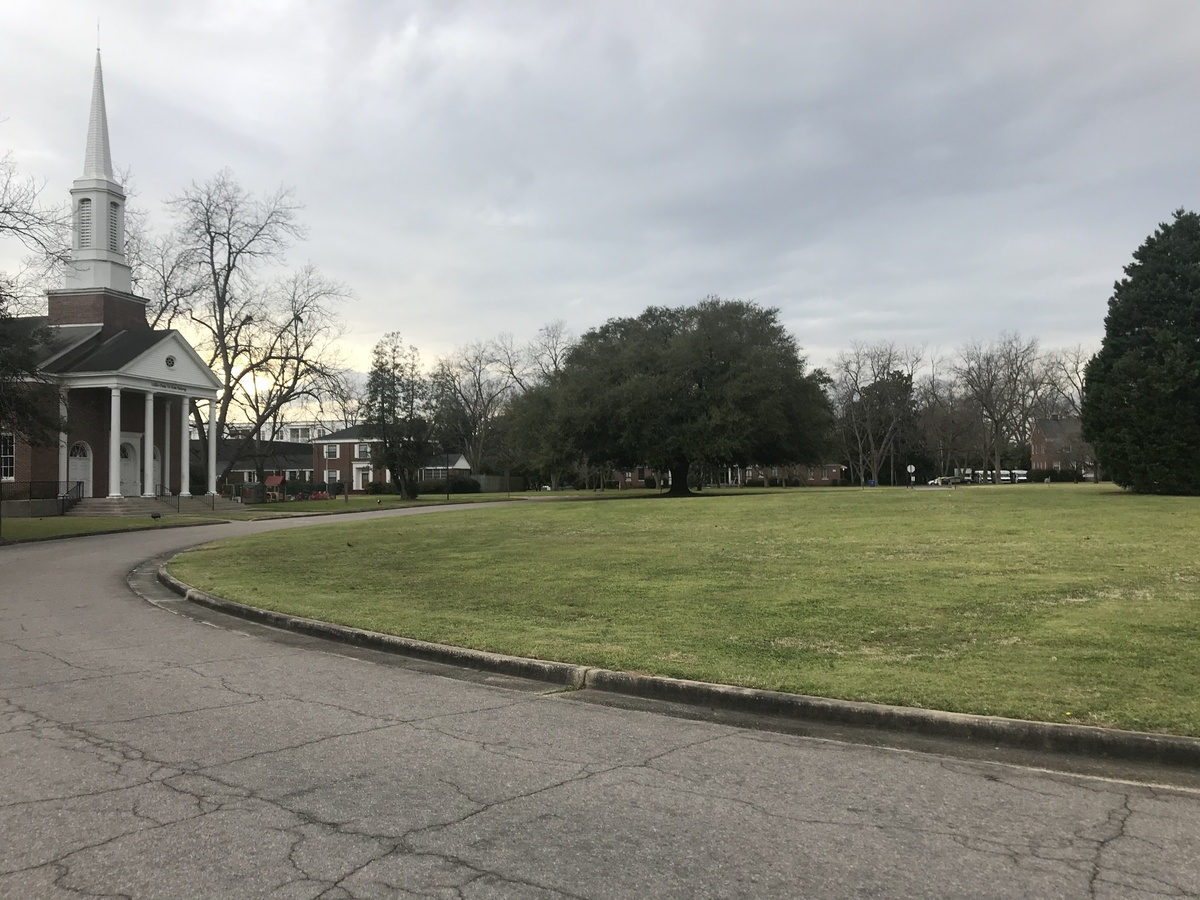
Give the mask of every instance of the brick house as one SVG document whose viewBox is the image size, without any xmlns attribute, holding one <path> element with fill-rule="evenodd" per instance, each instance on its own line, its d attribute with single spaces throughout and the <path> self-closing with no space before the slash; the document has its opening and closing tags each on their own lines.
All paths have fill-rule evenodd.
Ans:
<svg viewBox="0 0 1200 900">
<path fill-rule="evenodd" d="M 1083 440 L 1081 419 L 1076 416 L 1053 416 L 1036 420 L 1031 436 L 1031 469 L 1076 472 L 1081 477 L 1094 477 L 1095 465 L 1095 455 L 1092 446 Z"/>
<path fill-rule="evenodd" d="M 49 403 L 57 392 L 59 410 L 67 425 L 54 446 L 34 446 L 13 432 L 0 434 L 0 475 L 6 497 L 29 499 L 53 489 L 52 497 L 78 490 L 81 497 L 153 496 L 159 492 L 191 496 L 189 420 L 195 402 L 215 403 L 220 382 L 183 336 L 174 330 L 151 330 L 146 315 L 148 301 L 131 293 L 131 273 L 125 257 L 125 194 L 113 177 L 99 53 L 97 52 L 84 169 L 71 188 L 72 246 L 63 287 L 48 292 L 48 315 L 8 319 L 6 326 L 16 338 L 47 326 L 51 339 L 39 347 L 38 367 L 50 384 Z M 215 468 L 209 459 L 207 492 L 215 493 Z"/>
<path fill-rule="evenodd" d="M 314 481 L 330 484 L 337 482 L 350 485 L 350 490 L 358 492 L 365 491 L 371 482 L 385 483 L 390 481 L 390 474 L 385 467 L 376 467 L 372 461 L 372 448 L 379 443 L 378 439 L 363 436 L 364 427 L 357 425 L 326 434 L 312 441 L 312 472 Z"/>
</svg>

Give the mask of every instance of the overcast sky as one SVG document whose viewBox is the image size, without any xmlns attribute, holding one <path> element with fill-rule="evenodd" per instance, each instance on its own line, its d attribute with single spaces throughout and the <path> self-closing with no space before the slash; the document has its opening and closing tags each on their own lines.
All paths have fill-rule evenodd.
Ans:
<svg viewBox="0 0 1200 900">
<path fill-rule="evenodd" d="M 430 361 L 460 344 L 509 332 L 522 339 L 559 317 L 576 333 L 653 305 L 688 305 L 710 294 L 775 305 L 814 363 L 823 364 L 851 341 L 886 340 L 949 349 L 1013 329 L 1051 346 L 1099 343 L 1110 288 L 1138 245 L 1178 207 L 1200 209 L 1200 2 L 1196 0 L 875 0 L 871 2 L 704 2 L 700 0 L 340 2 L 3 0 L 0 4 L 0 147 L 62 199 L 82 169 L 98 16 L 113 162 L 133 172 L 138 202 L 165 222 L 160 200 L 226 167 L 256 193 L 294 185 L 310 233 L 289 262 L 311 262 L 352 289 L 347 354 L 360 369 L 382 333 L 398 329 Z"/>
</svg>

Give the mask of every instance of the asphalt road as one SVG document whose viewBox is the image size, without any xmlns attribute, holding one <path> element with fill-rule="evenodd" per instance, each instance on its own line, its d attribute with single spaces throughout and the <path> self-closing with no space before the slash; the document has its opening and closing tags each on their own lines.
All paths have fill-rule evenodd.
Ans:
<svg viewBox="0 0 1200 900">
<path fill-rule="evenodd" d="M 1200 793 L 1183 777 L 1175 787 L 1064 773 L 958 755 L 860 744 L 687 717 L 686 711 L 610 704 L 535 682 L 454 670 L 326 645 L 208 614 L 192 619 L 177 598 L 154 605 L 132 591 L 126 576 L 147 558 L 214 537 L 284 526 L 234 524 L 0 547 L 0 898 L 161 897 L 375 898 L 943 897 L 1134 898 L 1200 896 Z"/>
</svg>

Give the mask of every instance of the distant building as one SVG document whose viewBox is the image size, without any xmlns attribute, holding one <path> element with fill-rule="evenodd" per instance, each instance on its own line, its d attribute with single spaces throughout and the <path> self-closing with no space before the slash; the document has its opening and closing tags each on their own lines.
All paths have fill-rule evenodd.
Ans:
<svg viewBox="0 0 1200 900">
<path fill-rule="evenodd" d="M 1080 478 L 1094 477 L 1095 467 L 1095 455 L 1092 446 L 1083 440 L 1081 418 L 1074 416 L 1052 416 L 1036 420 L 1031 437 L 1031 467 L 1035 469 L 1077 473 Z"/>
</svg>

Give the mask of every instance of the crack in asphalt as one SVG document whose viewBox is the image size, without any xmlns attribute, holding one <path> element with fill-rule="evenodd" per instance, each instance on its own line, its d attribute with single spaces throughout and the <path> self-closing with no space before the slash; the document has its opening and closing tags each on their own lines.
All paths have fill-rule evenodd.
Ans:
<svg viewBox="0 0 1200 900">
<path fill-rule="evenodd" d="M 788 821 L 838 835 L 847 828 L 886 836 L 875 845 L 900 845 L 902 835 L 919 833 L 966 851 L 1007 859 L 1012 866 L 1077 878 L 1082 897 L 1129 889 L 1173 897 L 1200 897 L 1182 873 L 1136 870 L 1151 849 L 1163 860 L 1177 849 L 1168 836 L 1193 814 L 1198 800 L 1164 789 L 1123 785 L 912 754 L 893 763 L 928 779 L 930 772 L 978 782 L 1005 809 L 1038 811 L 1089 792 L 1106 799 L 1097 818 L 1093 797 L 1076 817 L 1097 821 L 1025 830 L 1012 813 L 1001 825 L 964 813 L 965 826 L 953 827 L 937 805 L 906 805 L 896 787 L 878 784 L 892 805 L 822 799 L 825 814 L 803 808 L 803 784 L 780 791 L 767 777 L 744 777 L 764 760 L 738 743 L 773 745 L 781 755 L 813 746 L 854 766 L 849 754 L 873 751 L 808 738 L 741 731 L 731 726 L 701 722 L 702 734 L 664 727 L 638 750 L 601 746 L 615 761 L 538 742 L 516 725 L 511 738 L 492 720 L 560 696 L 561 690 L 515 693 L 479 685 L 469 708 L 404 713 L 403 697 L 422 693 L 407 682 L 386 709 L 357 708 L 329 699 L 255 684 L 254 663 L 266 658 L 295 658 L 307 650 L 238 654 L 187 663 L 141 659 L 136 671 L 98 672 L 64 651 L 35 647 L 24 637 L 0 643 L 30 657 L 27 665 L 64 675 L 51 662 L 85 675 L 4 686 L 0 704 L 0 752 L 66 758 L 45 784 L 33 783 L 33 796 L 0 793 L 0 810 L 23 822 L 39 809 L 50 830 L 62 819 L 96 817 L 91 831 L 51 831 L 12 848 L 0 845 L 0 879 L 38 873 L 57 889 L 79 897 L 133 897 L 138 890 L 95 868 L 100 860 L 129 860 L 145 840 L 175 847 L 183 840 L 245 833 L 261 857 L 250 860 L 270 892 L 346 900 L 403 892 L 432 898 L 508 888 L 515 893 L 582 900 L 593 893 L 571 893 L 560 885 L 564 878 L 493 850 L 495 841 L 520 840 L 522 828 L 551 835 L 579 813 L 565 812 L 558 799 L 604 794 L 607 784 L 644 796 L 683 796 L 703 810 L 727 804 L 769 834 Z M 164 679 L 164 694 L 181 681 L 231 702 L 132 715 L 58 720 L 50 712 L 64 685 L 111 680 L 152 677 L 181 670 L 196 678 Z M 369 795 L 377 777 L 386 793 L 395 760 L 371 754 L 360 773 L 333 768 L 280 786 L 272 776 L 292 753 L 305 762 L 339 758 L 338 740 L 359 738 L 372 754 L 390 732 L 430 747 L 432 770 L 403 783 L 425 805 L 401 806 L 399 791 L 375 808 Z M 221 710 L 234 710 L 231 728 L 249 727 L 271 707 L 284 719 L 283 741 L 247 752 L 234 740 L 174 751 L 151 752 L 148 739 L 101 736 L 108 726 L 167 723 Z M 61 645 L 70 646 L 76 635 L 53 630 Z M 727 780 L 707 773 L 741 765 Z M 246 662 L 246 671 L 222 671 L 228 662 Z M 228 644 L 200 636 L 201 649 Z M 613 712 L 610 728 L 632 719 Z M 382 666 L 364 678 L 390 678 Z M 300 720 L 310 729 L 302 738 L 294 733 Z M 488 776 L 513 772 L 512 782 Z"/>
</svg>

